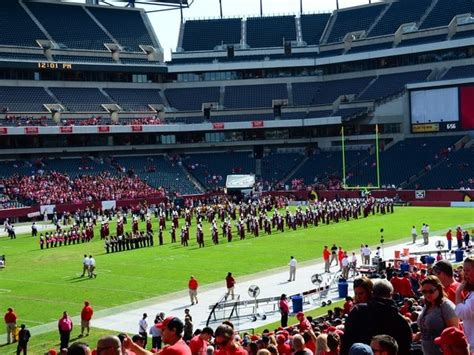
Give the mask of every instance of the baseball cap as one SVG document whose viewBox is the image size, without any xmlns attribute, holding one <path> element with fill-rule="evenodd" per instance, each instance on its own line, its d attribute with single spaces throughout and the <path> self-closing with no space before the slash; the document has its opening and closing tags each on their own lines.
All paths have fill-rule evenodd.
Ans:
<svg viewBox="0 0 474 355">
<path fill-rule="evenodd" d="M 370 346 L 366 344 L 362 343 L 354 343 L 351 347 L 349 351 L 349 355 L 372 355 L 374 354 Z"/>
<path fill-rule="evenodd" d="M 297 319 L 301 317 L 304 317 L 304 313 L 300 311 L 300 312 L 297 313 L 296 317 Z"/>
<path fill-rule="evenodd" d="M 162 330 L 168 327 L 169 323 L 173 322 L 180 323 L 182 327 L 183 326 L 181 320 L 178 318 L 173 316 L 169 316 L 162 321 L 163 322 L 158 323 L 155 325 L 158 329 Z"/>
<path fill-rule="evenodd" d="M 434 342 L 438 345 L 442 345 L 441 344 L 445 345 L 464 346 L 468 347 L 467 346 L 467 339 L 463 332 L 459 329 L 455 327 L 451 327 L 444 329 L 440 336 L 436 338 L 435 338 Z"/>
</svg>

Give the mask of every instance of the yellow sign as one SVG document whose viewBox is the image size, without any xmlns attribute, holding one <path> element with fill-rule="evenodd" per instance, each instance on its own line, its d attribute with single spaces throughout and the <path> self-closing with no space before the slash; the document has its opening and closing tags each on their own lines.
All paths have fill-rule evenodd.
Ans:
<svg viewBox="0 0 474 355">
<path fill-rule="evenodd" d="M 439 125 L 438 123 L 434 123 L 432 124 L 413 124 L 412 127 L 412 132 L 415 133 L 437 132 L 439 132 Z"/>
</svg>

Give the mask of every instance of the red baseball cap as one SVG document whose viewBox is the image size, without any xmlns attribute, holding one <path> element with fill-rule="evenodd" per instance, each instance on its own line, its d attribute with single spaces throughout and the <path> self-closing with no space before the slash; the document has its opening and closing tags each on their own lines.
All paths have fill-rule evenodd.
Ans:
<svg viewBox="0 0 474 355">
<path fill-rule="evenodd" d="M 438 345 L 443 345 L 466 346 L 467 348 L 467 339 L 465 335 L 461 330 L 456 327 L 451 327 L 444 329 L 440 336 L 436 338 L 435 338 L 434 342 Z"/>
<path fill-rule="evenodd" d="M 163 329 L 167 327 L 167 325 L 176 317 L 172 316 L 170 316 L 166 318 L 161 322 L 156 324 L 156 328 L 163 330 Z"/>
</svg>

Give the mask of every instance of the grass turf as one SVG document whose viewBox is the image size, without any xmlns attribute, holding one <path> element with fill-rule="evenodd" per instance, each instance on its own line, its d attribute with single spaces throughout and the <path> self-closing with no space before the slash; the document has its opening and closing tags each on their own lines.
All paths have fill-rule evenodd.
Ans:
<svg viewBox="0 0 474 355">
<path fill-rule="evenodd" d="M 287 265 L 290 254 L 295 256 L 299 262 L 319 258 L 324 244 L 336 243 L 349 250 L 358 248 L 361 243 L 378 244 L 380 227 L 385 229 L 384 235 L 387 242 L 409 237 L 412 224 L 419 228 L 424 221 L 429 224 L 432 231 L 474 222 L 472 209 L 396 207 L 395 214 L 370 216 L 369 218 L 293 231 L 287 231 L 257 238 L 249 237 L 243 241 L 237 240 L 234 227 L 234 241 L 229 244 L 223 241 L 217 246 L 213 246 L 210 240 L 209 224 L 204 224 L 206 247 L 200 250 L 195 243 L 195 229 L 192 225 L 190 246 L 185 248 L 178 244 L 170 244 L 169 232 L 165 232 L 165 246 L 157 246 L 155 237 L 155 246 L 112 254 L 106 254 L 97 229 L 95 240 L 90 243 L 40 250 L 37 240 L 26 235 L 20 236 L 15 240 L 0 238 L 0 254 L 7 255 L 7 267 L 0 271 L 0 309 L 5 310 L 9 307 L 14 307 L 21 322 L 25 322 L 29 327 L 55 321 L 65 309 L 72 315 L 78 315 L 85 299 L 90 301 L 96 311 L 169 293 L 187 288 L 187 281 L 192 273 L 196 276 L 201 285 L 221 281 L 224 293 L 224 277 L 229 270 L 238 277 Z M 79 278 L 82 271 L 82 258 L 84 254 L 92 254 L 96 258 L 98 275 L 97 279 Z M 115 223 L 111 223 L 111 231 L 115 231 Z M 157 227 L 157 221 L 153 220 L 155 232 Z"/>
</svg>

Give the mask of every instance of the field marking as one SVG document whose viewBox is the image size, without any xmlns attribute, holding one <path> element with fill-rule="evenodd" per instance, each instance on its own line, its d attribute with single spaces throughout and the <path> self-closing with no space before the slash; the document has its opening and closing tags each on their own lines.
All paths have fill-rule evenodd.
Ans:
<svg viewBox="0 0 474 355">
<path fill-rule="evenodd" d="M 9 293 L 13 290 L 10 289 L 0 289 L 0 293 Z"/>
</svg>

